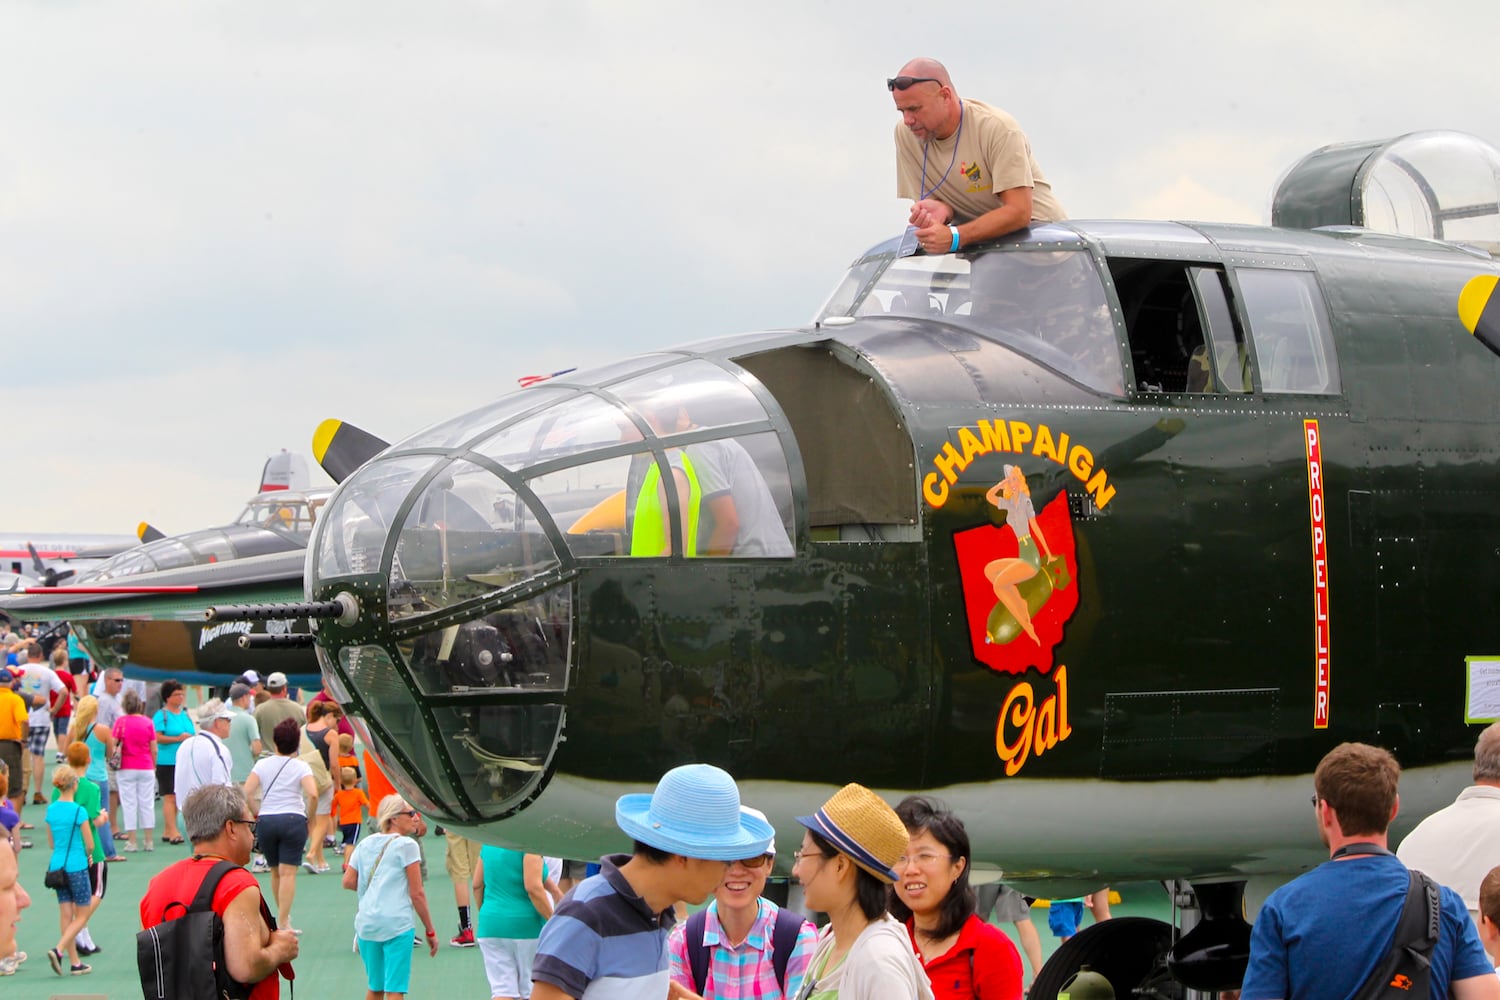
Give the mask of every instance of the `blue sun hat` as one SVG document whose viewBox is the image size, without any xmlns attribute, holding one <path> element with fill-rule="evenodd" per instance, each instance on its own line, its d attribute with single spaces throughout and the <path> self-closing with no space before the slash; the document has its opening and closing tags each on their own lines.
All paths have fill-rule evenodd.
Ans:
<svg viewBox="0 0 1500 1000">
<path fill-rule="evenodd" d="M 741 811 L 739 791 L 732 777 L 720 768 L 705 764 L 688 764 L 667 771 L 651 794 L 638 793 L 622 796 L 616 803 L 616 822 L 620 829 L 635 840 L 671 854 L 699 860 L 733 861 L 763 854 L 774 838 L 774 830 L 767 821 Z"/>
</svg>

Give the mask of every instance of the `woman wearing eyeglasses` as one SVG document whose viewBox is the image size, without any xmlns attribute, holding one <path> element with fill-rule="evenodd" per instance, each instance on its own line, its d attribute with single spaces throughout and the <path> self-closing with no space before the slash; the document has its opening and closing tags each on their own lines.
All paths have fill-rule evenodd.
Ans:
<svg viewBox="0 0 1500 1000">
<path fill-rule="evenodd" d="M 806 905 L 829 916 L 797 1000 L 934 1000 L 928 978 L 913 953 L 906 929 L 886 912 L 887 888 L 898 879 L 893 867 L 907 849 L 908 836 L 905 827 L 890 806 L 862 785 L 848 784 L 827 801 L 814 815 L 797 819 L 807 829 L 792 872 L 802 886 Z"/>
<path fill-rule="evenodd" d="M 359 900 L 355 923 L 358 950 L 366 970 L 368 989 L 367 1000 L 402 1000 L 408 992 L 414 927 L 413 910 L 424 925 L 430 957 L 437 955 L 438 943 L 422 883 L 420 850 L 413 836 L 418 826 L 418 813 L 399 795 L 391 794 L 382 800 L 376 814 L 378 833 L 359 841 L 346 861 L 342 882 L 344 888 L 357 891 Z"/>
<path fill-rule="evenodd" d="M 895 866 L 898 878 L 890 908 L 893 916 L 905 925 L 938 1000 L 1018 1000 L 1023 996 L 1021 959 L 1015 947 L 1003 932 L 981 919 L 976 912 L 976 895 L 969 883 L 970 842 L 960 819 L 927 798 L 909 795 L 895 809 L 909 836 L 908 847 Z"/>
<path fill-rule="evenodd" d="M 670 1000 L 775 1000 L 796 997 L 817 942 L 817 928 L 794 911 L 782 909 L 762 896 L 776 854 L 774 839 L 763 854 L 730 863 L 707 908 L 674 926 L 667 940 L 671 966 Z M 743 805 L 742 811 L 765 821 L 765 815 Z"/>
</svg>

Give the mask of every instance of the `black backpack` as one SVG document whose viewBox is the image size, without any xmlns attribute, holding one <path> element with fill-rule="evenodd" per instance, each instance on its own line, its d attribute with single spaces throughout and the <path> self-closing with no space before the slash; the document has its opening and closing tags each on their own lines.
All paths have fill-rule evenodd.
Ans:
<svg viewBox="0 0 1500 1000">
<path fill-rule="evenodd" d="M 144 1000 L 248 1000 L 253 984 L 240 984 L 229 976 L 224 951 L 224 927 L 222 919 L 212 908 L 213 895 L 221 879 L 229 872 L 240 867 L 229 861 L 219 861 L 208 871 L 191 903 L 185 907 L 179 901 L 167 905 L 160 924 L 137 933 L 137 959 Z M 262 899 L 262 914 L 269 919 L 269 912 Z M 174 908 L 181 909 L 181 914 L 172 916 Z"/>
<path fill-rule="evenodd" d="M 1409 878 L 1407 896 L 1397 924 L 1391 949 L 1353 996 L 1357 1000 L 1415 1000 L 1431 996 L 1431 957 L 1440 933 L 1440 891 L 1438 885 L 1424 873 L 1408 869 Z M 1340 849 L 1334 856 L 1365 854 L 1391 854 L 1386 850 L 1370 843 L 1354 843 Z"/>
<path fill-rule="evenodd" d="M 789 958 L 794 949 L 804 921 L 801 915 L 786 908 L 780 908 L 774 924 L 771 942 L 773 968 L 784 997 L 787 997 L 786 983 Z M 689 916 L 685 936 L 690 969 L 695 985 L 695 992 L 703 997 L 708 975 L 709 952 L 702 942 L 706 924 L 706 909 Z"/>
</svg>

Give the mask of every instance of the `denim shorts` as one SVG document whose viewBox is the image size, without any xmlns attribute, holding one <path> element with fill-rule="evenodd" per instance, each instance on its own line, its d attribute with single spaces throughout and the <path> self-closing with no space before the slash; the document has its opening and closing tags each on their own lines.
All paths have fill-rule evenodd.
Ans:
<svg viewBox="0 0 1500 1000">
<path fill-rule="evenodd" d="M 66 888 L 56 890 L 59 904 L 72 903 L 79 906 L 88 906 L 92 901 L 93 891 L 88 869 L 84 868 L 74 871 L 67 871 L 68 884 Z"/>
<path fill-rule="evenodd" d="M 258 818 L 257 835 L 261 848 L 269 864 L 298 865 L 302 862 L 308 835 L 306 815 L 298 814 L 263 814 Z"/>
</svg>

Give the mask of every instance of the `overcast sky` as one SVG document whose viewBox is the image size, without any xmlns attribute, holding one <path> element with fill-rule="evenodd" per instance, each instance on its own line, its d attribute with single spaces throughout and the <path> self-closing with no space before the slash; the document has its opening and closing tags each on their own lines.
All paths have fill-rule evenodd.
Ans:
<svg viewBox="0 0 1500 1000">
<path fill-rule="evenodd" d="M 1273 183 L 1301 155 L 1325 143 L 1452 127 L 1500 143 L 1494 69 L 1500 2 L 1087 2 L 926 4 L 880 0 L 737 4 L 630 2 L 87 2 L 0 2 L 0 339 L 8 375 L 3 440 L 8 462 L 0 531 L 129 531 L 143 518 L 176 531 L 229 520 L 253 489 L 264 457 L 282 447 L 307 453 L 315 424 L 336 415 L 391 440 L 513 390 L 518 376 L 598 363 L 674 343 L 807 321 L 854 255 L 903 227 L 906 209 L 893 197 L 892 101 L 882 82 L 916 54 L 944 60 L 959 91 L 1014 113 L 1071 216 L 1267 222 Z"/>
</svg>

